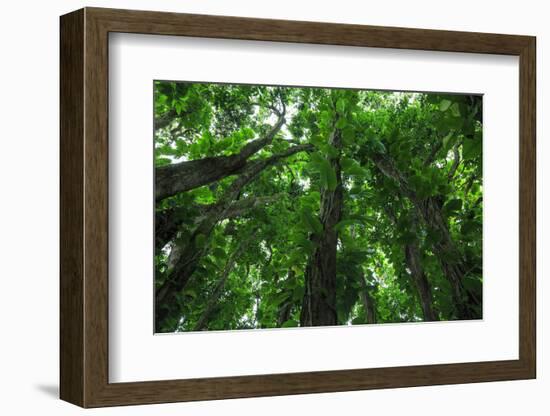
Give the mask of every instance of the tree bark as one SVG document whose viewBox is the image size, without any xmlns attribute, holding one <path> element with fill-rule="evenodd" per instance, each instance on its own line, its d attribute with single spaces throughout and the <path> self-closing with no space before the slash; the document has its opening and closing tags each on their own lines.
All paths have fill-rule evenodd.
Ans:
<svg viewBox="0 0 550 416">
<path fill-rule="evenodd" d="M 343 201 L 343 192 L 341 176 L 340 156 L 330 158 L 330 164 L 336 173 L 337 185 L 333 191 L 323 187 L 321 192 L 320 211 L 320 221 L 323 227 L 321 235 L 314 234 L 311 238 L 316 247 L 308 262 L 305 271 L 305 290 L 300 319 L 301 326 L 337 325 L 336 298 L 336 262 L 338 233 L 334 227 L 341 220 Z M 342 147 L 341 133 L 335 129 L 329 141 L 334 147 L 340 151 Z"/>
<path fill-rule="evenodd" d="M 182 250 L 172 270 L 164 284 L 156 290 L 155 301 L 155 317 L 157 332 L 175 304 L 175 294 L 181 291 L 186 285 L 194 272 L 207 249 L 206 241 L 217 223 L 226 216 L 226 212 L 245 186 L 253 180 L 265 169 L 275 164 L 282 159 L 299 152 L 312 149 L 310 145 L 292 146 L 285 151 L 262 160 L 256 160 L 248 163 L 245 170 L 237 177 L 227 189 L 219 202 L 212 206 L 208 213 L 197 226 L 192 234 L 188 243 Z"/>
<path fill-rule="evenodd" d="M 278 310 L 277 323 L 277 327 L 281 328 L 283 324 L 290 319 L 292 310 L 292 302 L 290 301 L 286 301 L 282 304 L 281 304 Z"/>
<path fill-rule="evenodd" d="M 279 306 L 277 314 L 277 327 L 282 327 L 283 324 L 290 319 L 292 310 L 293 302 L 291 298 L 286 300 Z M 295 277 L 295 272 L 291 269 L 289 269 L 288 274 L 288 279 L 292 281 Z"/>
<path fill-rule="evenodd" d="M 174 239 L 181 226 L 186 221 L 185 214 L 189 209 L 188 207 L 177 207 L 155 212 L 155 247 L 157 251 L 162 249 L 167 243 Z M 277 200 L 281 194 L 259 197 L 248 197 L 232 202 L 228 208 L 224 211 L 224 219 L 233 219 L 245 215 L 256 208 L 259 208 Z M 198 216 L 195 219 L 195 223 L 200 223 L 200 221 L 206 217 L 211 209 L 215 208 L 216 204 L 202 205 L 196 203 L 191 211 L 198 212 Z"/>
<path fill-rule="evenodd" d="M 246 240 L 242 240 L 237 248 L 230 256 L 226 262 L 222 274 L 213 291 L 203 312 L 194 327 L 194 331 L 199 331 L 206 328 L 212 314 L 216 308 L 219 299 L 223 292 L 227 280 L 235 265 L 236 261 L 244 251 L 253 236 L 251 236 Z"/>
<path fill-rule="evenodd" d="M 157 117 L 155 117 L 154 122 L 154 128 L 155 132 L 166 127 L 171 123 L 173 122 L 177 114 L 175 110 L 171 110 Z"/>
<path fill-rule="evenodd" d="M 416 240 L 404 245 L 404 254 L 406 267 L 409 271 L 418 294 L 423 315 L 424 321 L 434 321 L 438 320 L 438 315 L 433 306 L 433 301 L 430 282 L 429 282 L 422 266 L 420 251 L 418 247 L 418 243 Z M 397 225 L 397 218 L 393 209 L 388 206 L 385 211 L 394 225 Z M 419 228 L 419 219 L 416 212 L 414 212 L 413 229 L 412 231 L 416 234 Z"/>
<path fill-rule="evenodd" d="M 480 301 L 464 289 L 462 281 L 465 275 L 465 269 L 464 262 L 451 236 L 448 225 L 442 213 L 442 202 L 435 197 L 421 199 L 409 185 L 408 180 L 397 168 L 388 155 L 374 154 L 371 159 L 384 175 L 396 181 L 402 194 L 409 199 L 428 228 L 436 232 L 440 238 L 433 246 L 434 252 L 438 258 L 445 276 L 451 286 L 453 302 L 459 319 L 475 319 L 476 315 L 468 305 L 478 306 Z"/>
<path fill-rule="evenodd" d="M 157 202 L 180 192 L 188 191 L 208 184 L 234 174 L 237 174 L 245 168 L 248 158 L 270 144 L 285 122 L 284 115 L 280 114 L 278 121 L 263 138 L 254 140 L 245 145 L 240 152 L 234 155 L 226 156 L 211 157 L 195 160 L 176 163 L 155 168 L 155 198 Z"/>
<path fill-rule="evenodd" d="M 432 306 L 433 302 L 431 288 L 420 261 L 420 252 L 415 242 L 410 244 L 406 244 L 404 249 L 405 253 L 405 259 L 408 269 L 409 269 L 418 293 L 423 314 L 424 321 L 435 321 L 439 320 L 437 314 Z"/>
<path fill-rule="evenodd" d="M 361 276 L 360 280 L 362 288 L 361 295 L 361 299 L 363 303 L 363 306 L 365 310 L 365 316 L 367 324 L 376 324 L 376 310 L 374 302 L 370 294 L 369 289 L 365 281 L 364 276 Z"/>
</svg>

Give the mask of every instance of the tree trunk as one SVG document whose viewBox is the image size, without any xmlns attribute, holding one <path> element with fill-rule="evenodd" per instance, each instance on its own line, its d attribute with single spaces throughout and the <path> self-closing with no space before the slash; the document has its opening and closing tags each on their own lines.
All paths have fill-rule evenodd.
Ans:
<svg viewBox="0 0 550 416">
<path fill-rule="evenodd" d="M 237 248 L 230 256 L 226 262 L 222 274 L 213 291 L 203 312 L 194 327 L 194 331 L 199 331 L 205 329 L 207 326 L 212 314 L 216 308 L 218 301 L 223 292 L 227 280 L 235 265 L 237 259 L 244 251 L 248 244 L 251 240 L 252 236 L 246 240 L 242 240 Z"/>
<path fill-rule="evenodd" d="M 271 143 L 273 139 L 284 123 L 284 115 L 281 114 L 277 122 L 263 138 L 254 140 L 245 145 L 239 153 L 234 155 L 213 157 L 183 162 L 157 167 L 155 170 L 155 198 L 157 202 L 180 192 L 185 192 L 216 181 L 231 175 L 237 174 L 243 170 L 247 164 L 248 158 Z"/>
<path fill-rule="evenodd" d="M 367 324 L 376 324 L 376 310 L 374 302 L 369 292 L 369 289 L 365 281 L 364 276 L 361 276 L 360 280 L 362 288 L 361 295 L 361 299 L 363 303 L 363 308 L 364 306 L 366 316 L 365 316 Z"/>
<path fill-rule="evenodd" d="M 278 309 L 277 316 L 277 327 L 281 327 L 284 323 L 290 319 L 293 305 L 293 301 L 290 297 L 280 305 Z M 288 272 L 287 279 L 292 281 L 295 277 L 295 273 L 291 268 Z M 277 284 L 277 281 L 274 282 Z"/>
<path fill-rule="evenodd" d="M 277 321 L 277 327 L 281 327 L 284 323 L 290 319 L 292 310 L 292 303 L 291 301 L 287 301 L 280 305 L 280 306 L 278 310 Z"/>
<path fill-rule="evenodd" d="M 337 325 L 336 298 L 336 266 L 337 244 L 338 235 L 334 227 L 341 219 L 343 200 L 343 193 L 341 175 L 340 156 L 330 158 L 330 164 L 336 173 L 337 183 L 335 190 L 323 188 L 321 192 L 320 211 L 320 219 L 323 229 L 321 235 L 313 234 L 312 239 L 316 247 L 308 262 L 305 272 L 305 290 L 300 319 L 301 326 Z M 341 151 L 342 145 L 340 133 L 337 129 L 330 138 L 330 144 Z"/>
<path fill-rule="evenodd" d="M 175 238 L 181 226 L 186 221 L 186 215 L 189 211 L 189 207 L 177 207 L 155 212 L 155 247 L 157 251 L 162 249 L 166 244 Z M 276 194 L 262 197 L 246 197 L 233 202 L 224 212 L 224 219 L 233 219 L 245 215 L 256 208 L 264 206 L 279 199 L 282 194 Z M 208 215 L 210 210 L 216 207 L 216 204 L 205 205 L 195 204 L 191 211 L 198 214 L 195 218 L 195 224 L 199 223 Z"/>
<path fill-rule="evenodd" d="M 431 287 L 426 275 L 422 266 L 420 251 L 418 247 L 418 242 L 415 240 L 404 245 L 404 254 L 406 267 L 409 271 L 418 294 L 420 301 L 424 321 L 434 321 L 438 320 L 438 314 L 434 311 Z M 416 234 L 419 230 L 419 225 L 420 219 L 415 209 L 411 214 L 414 216 L 413 221 L 412 232 Z M 394 225 L 397 225 L 398 221 L 394 210 L 390 206 L 386 206 L 386 212 Z"/>
<path fill-rule="evenodd" d="M 465 275 L 464 262 L 451 236 L 448 225 L 442 213 L 442 203 L 435 197 L 420 199 L 409 185 L 406 177 L 397 168 L 388 155 L 374 154 L 372 159 L 381 172 L 388 177 L 396 181 L 402 194 L 410 200 L 429 230 L 435 231 L 439 235 L 439 240 L 433 244 L 433 249 L 441 264 L 443 273 L 451 286 L 453 302 L 459 319 L 473 319 L 477 317 L 468 305 L 479 305 L 480 301 L 465 290 L 462 281 Z"/>
<path fill-rule="evenodd" d="M 405 244 L 405 261 L 410 272 L 419 295 L 424 321 L 437 321 L 438 317 L 432 305 L 433 299 L 430 285 L 422 267 L 420 260 L 420 253 L 416 243 Z"/>
<path fill-rule="evenodd" d="M 447 223 L 442 214 L 442 203 L 434 197 L 430 197 L 422 201 L 412 201 L 429 228 L 437 232 L 439 238 L 433 245 L 433 249 L 441 265 L 444 274 L 451 285 L 453 302 L 459 319 L 475 319 L 477 316 L 470 306 L 480 306 L 480 300 L 475 297 L 464 288 L 463 284 L 466 268 L 463 260 L 453 240 Z"/>
<path fill-rule="evenodd" d="M 204 255 L 208 246 L 207 241 L 216 224 L 226 216 L 226 212 L 245 186 L 257 177 L 266 168 L 272 166 L 282 159 L 301 151 L 311 150 L 311 145 L 297 145 L 289 148 L 285 151 L 262 160 L 256 160 L 247 164 L 246 168 L 232 183 L 225 192 L 218 203 L 212 206 L 205 218 L 200 222 L 192 234 L 187 245 L 182 250 L 172 270 L 167 279 L 161 287 L 157 289 L 155 297 L 155 317 L 157 332 L 162 324 L 176 303 L 175 294 L 180 292 L 185 287 L 198 265 L 200 260 Z"/>
</svg>

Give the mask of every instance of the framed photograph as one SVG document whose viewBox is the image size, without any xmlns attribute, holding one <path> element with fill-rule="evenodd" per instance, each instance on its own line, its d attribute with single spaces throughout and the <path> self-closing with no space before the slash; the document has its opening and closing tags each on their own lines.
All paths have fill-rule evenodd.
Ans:
<svg viewBox="0 0 550 416">
<path fill-rule="evenodd" d="M 84 8 L 61 17 L 61 352 L 61 399 L 85 407 L 92 407 L 526 379 L 536 378 L 535 287 L 535 37 L 91 8 Z"/>
</svg>

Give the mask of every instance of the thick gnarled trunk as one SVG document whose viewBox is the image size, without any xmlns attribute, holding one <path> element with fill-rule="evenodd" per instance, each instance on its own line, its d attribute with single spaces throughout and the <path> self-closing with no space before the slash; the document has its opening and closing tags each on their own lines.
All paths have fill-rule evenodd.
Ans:
<svg viewBox="0 0 550 416">
<path fill-rule="evenodd" d="M 418 293 L 423 314 L 424 321 L 435 321 L 439 320 L 437 314 L 432 305 L 432 296 L 431 287 L 421 264 L 420 257 L 420 253 L 418 247 L 415 243 L 405 245 L 405 259 L 407 267 L 410 271 L 414 283 Z"/>
<path fill-rule="evenodd" d="M 208 247 L 207 241 L 215 226 L 220 220 L 225 218 L 233 203 L 244 187 L 253 180 L 265 169 L 285 158 L 301 151 L 311 150 L 311 145 L 298 145 L 289 148 L 282 152 L 266 159 L 249 162 L 246 168 L 232 183 L 225 192 L 218 203 L 212 205 L 207 214 L 197 226 L 185 247 L 180 250 L 178 258 L 174 260 L 174 264 L 167 279 L 162 286 L 157 289 L 155 297 L 155 318 L 157 331 L 159 330 L 170 311 L 176 305 L 176 296 L 186 285 L 198 266 L 199 262 L 206 252 Z"/>
<path fill-rule="evenodd" d="M 422 266 L 420 250 L 418 246 L 418 241 L 415 239 L 405 244 L 403 248 L 406 268 L 407 268 L 417 292 L 423 314 L 424 321 L 434 321 L 439 320 L 437 311 L 434 310 L 431 286 Z M 412 215 L 412 226 L 411 231 L 417 235 L 420 227 L 419 223 L 421 220 L 415 210 L 409 213 Z M 397 226 L 398 220 L 395 212 L 389 205 L 385 210 L 394 226 Z"/>
<path fill-rule="evenodd" d="M 330 164 L 336 174 L 337 184 L 334 190 L 324 188 L 321 193 L 320 210 L 320 221 L 323 227 L 321 235 L 313 234 L 312 239 L 316 247 L 308 262 L 305 272 L 305 290 L 300 319 L 301 326 L 320 326 L 337 324 L 336 300 L 336 265 L 338 233 L 334 226 L 341 220 L 343 201 L 343 193 L 341 176 L 340 157 L 330 158 Z M 339 151 L 342 146 L 340 132 L 336 129 L 330 140 L 331 145 Z"/>
<path fill-rule="evenodd" d="M 238 174 L 247 166 L 248 159 L 262 149 L 270 144 L 285 122 L 284 118 L 284 114 L 280 114 L 278 121 L 263 138 L 254 140 L 245 145 L 239 153 L 233 155 L 212 157 L 189 161 L 185 161 L 155 168 L 155 200 L 159 201 L 174 195 L 178 193 L 188 191 L 214 182 L 231 175 Z"/>
<path fill-rule="evenodd" d="M 442 203 L 435 198 L 431 197 L 421 201 L 413 201 L 416 208 L 430 229 L 437 232 L 439 238 L 433 244 L 433 249 L 441 265 L 443 272 L 451 286 L 453 302 L 459 319 L 476 319 L 476 314 L 472 308 L 480 305 L 480 301 L 469 293 L 464 287 L 463 282 L 466 272 L 466 268 L 458 250 L 453 240 L 447 223 L 443 216 L 442 209 Z"/>
<path fill-rule="evenodd" d="M 463 285 L 466 269 L 463 261 L 450 233 L 449 227 L 442 213 L 443 205 L 435 196 L 421 199 L 410 186 L 405 175 L 400 172 L 394 164 L 392 159 L 386 155 L 376 154 L 372 158 L 375 164 L 383 174 L 396 181 L 402 194 L 412 202 L 419 216 L 424 222 L 429 230 L 436 232 L 439 237 L 437 242 L 433 243 L 433 250 L 440 262 L 444 274 L 452 289 L 452 296 L 458 319 L 475 319 L 476 315 L 470 306 L 479 306 L 480 301 L 467 292 Z"/>
</svg>

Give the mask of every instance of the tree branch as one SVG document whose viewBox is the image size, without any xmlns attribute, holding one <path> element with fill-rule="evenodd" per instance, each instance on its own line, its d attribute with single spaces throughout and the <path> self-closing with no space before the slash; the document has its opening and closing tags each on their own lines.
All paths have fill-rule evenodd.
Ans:
<svg viewBox="0 0 550 416">
<path fill-rule="evenodd" d="M 449 171 L 448 175 L 448 179 L 451 180 L 454 176 L 460 164 L 461 160 L 460 161 L 459 147 L 460 143 L 458 141 L 453 147 L 453 154 L 454 158 L 453 163 Z"/>
<path fill-rule="evenodd" d="M 369 288 L 366 283 L 362 272 L 360 278 L 361 290 L 361 298 L 365 312 L 365 319 L 368 324 L 376 324 L 376 308 L 372 297 L 369 292 L 370 292 Z"/>
<path fill-rule="evenodd" d="M 243 253 L 248 246 L 253 236 L 252 234 L 247 240 L 242 240 L 237 248 L 230 256 L 226 262 L 222 274 L 213 291 L 203 312 L 194 327 L 193 331 L 199 331 L 204 329 L 208 323 L 219 299 L 223 292 L 224 287 L 230 273 L 233 269 L 237 260 Z"/>
<path fill-rule="evenodd" d="M 436 157 L 438 152 L 440 151 L 443 146 L 442 141 L 438 141 L 432 148 L 431 152 L 425 160 L 424 162 L 424 166 L 428 166 L 432 163 L 433 163 Z"/>
<path fill-rule="evenodd" d="M 157 202 L 180 192 L 184 192 L 210 183 L 239 172 L 245 165 L 248 158 L 266 146 L 270 144 L 285 122 L 284 116 L 280 115 L 277 122 L 263 138 L 254 140 L 248 143 L 236 155 L 211 157 L 190 161 L 186 161 L 155 168 L 155 198 Z"/>
<path fill-rule="evenodd" d="M 180 291 L 185 287 L 195 270 L 206 249 L 206 245 L 197 243 L 197 236 L 202 235 L 204 239 L 208 238 L 217 222 L 224 218 L 232 203 L 236 199 L 243 188 L 265 169 L 275 164 L 282 159 L 299 152 L 312 149 L 313 145 L 301 145 L 291 147 L 280 153 L 262 160 L 256 160 L 249 162 L 239 175 L 225 191 L 219 202 L 213 205 L 209 212 L 195 229 L 187 245 L 182 251 L 169 277 L 157 291 L 155 300 L 156 312 L 155 318 L 157 329 L 161 325 L 175 301 L 174 294 Z"/>
<path fill-rule="evenodd" d="M 165 128 L 175 120 L 177 115 L 176 110 L 172 109 L 159 116 L 154 119 L 154 130 L 157 131 L 157 130 Z"/>
<path fill-rule="evenodd" d="M 176 207 L 161 211 L 157 211 L 155 215 L 155 246 L 157 250 L 161 249 L 170 241 L 174 239 L 181 226 L 186 221 L 185 213 L 190 209 L 187 207 Z M 279 193 L 277 194 L 260 197 L 248 197 L 232 202 L 224 212 L 223 219 L 233 219 L 245 215 L 255 208 L 258 208 L 278 200 L 283 195 Z M 198 216 L 194 220 L 195 223 L 199 223 L 208 215 L 209 211 L 217 206 L 217 204 L 194 204 L 190 212 L 199 212 Z"/>
</svg>

